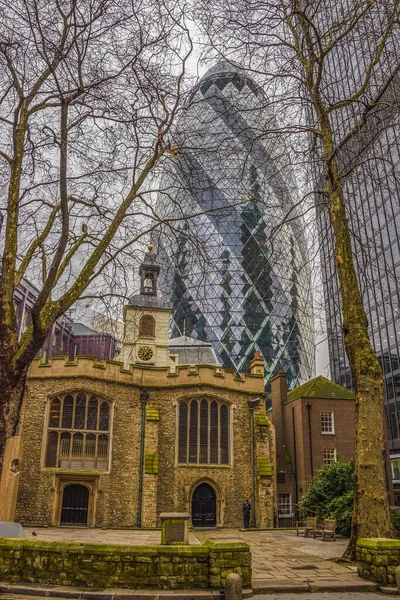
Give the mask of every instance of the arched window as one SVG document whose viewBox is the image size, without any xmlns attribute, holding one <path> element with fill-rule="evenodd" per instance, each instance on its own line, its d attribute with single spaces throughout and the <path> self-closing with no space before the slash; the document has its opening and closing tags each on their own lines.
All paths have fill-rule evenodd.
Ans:
<svg viewBox="0 0 400 600">
<path fill-rule="evenodd" d="M 140 336 L 153 337 L 155 337 L 155 321 L 153 317 L 149 315 L 144 315 L 140 320 L 139 328 L 139 332 Z"/>
<path fill-rule="evenodd" d="M 228 404 L 207 398 L 193 399 L 182 401 L 179 406 L 178 443 L 178 464 L 214 464 L 229 465 L 229 452 L 230 429 L 229 409 Z"/>
<path fill-rule="evenodd" d="M 46 467 L 81 470 L 85 469 L 106 471 L 108 467 L 110 415 L 110 404 L 106 401 L 99 400 L 96 396 L 80 391 L 73 394 L 61 395 L 51 401 L 49 413 L 46 458 Z"/>
</svg>

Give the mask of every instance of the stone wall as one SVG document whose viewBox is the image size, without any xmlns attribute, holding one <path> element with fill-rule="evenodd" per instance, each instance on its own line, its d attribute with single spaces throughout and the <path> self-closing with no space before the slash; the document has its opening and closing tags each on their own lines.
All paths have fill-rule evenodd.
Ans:
<svg viewBox="0 0 400 600">
<path fill-rule="evenodd" d="M 102 588 L 155 588 L 159 589 L 220 588 L 224 586 L 226 576 L 234 571 L 242 576 L 245 587 L 251 587 L 251 555 L 249 545 L 243 542 L 207 542 L 203 545 L 189 546 L 133 546 L 47 542 L 36 540 L 0 538 L 0 579 L 9 582 L 26 582 L 50 585 L 80 586 Z"/>
<path fill-rule="evenodd" d="M 163 512 L 191 512 L 191 500 L 194 489 L 202 482 L 207 482 L 215 490 L 217 501 L 217 526 L 242 527 L 242 504 L 247 497 L 251 500 L 250 420 L 247 400 L 255 396 L 262 396 L 263 384 L 262 374 L 239 377 L 220 368 L 221 373 L 210 367 L 199 367 L 194 374 L 187 369 L 177 369 L 178 373 L 169 377 L 166 369 L 133 367 L 127 372 L 117 363 L 96 364 L 93 360 L 79 358 L 74 364 L 54 357 L 50 365 L 35 364 L 28 381 L 28 389 L 24 401 L 24 416 L 21 429 L 23 446 L 20 468 L 20 480 L 15 519 L 25 525 L 42 526 L 59 526 L 63 488 L 68 482 L 86 485 L 90 491 L 88 526 L 124 528 L 137 524 L 141 418 L 140 388 L 144 387 L 150 391 L 146 416 L 145 461 L 143 485 L 142 527 L 160 527 L 158 515 Z M 50 400 L 53 395 L 80 390 L 112 401 L 113 410 L 110 471 L 106 472 L 48 468 L 44 465 L 47 435 L 46 428 Z M 231 465 L 177 464 L 177 411 L 180 400 L 201 395 L 223 400 L 231 406 Z M 255 428 L 256 450 L 256 489 L 257 525 L 262 528 L 272 526 L 276 502 L 275 477 L 274 428 L 265 415 L 264 403 L 260 403 L 256 410 Z"/>
<path fill-rule="evenodd" d="M 395 583 L 395 573 L 396 567 L 400 565 L 400 540 L 381 538 L 373 538 L 369 539 L 362 539 L 357 542 L 357 550 L 358 574 L 362 577 L 378 583 L 389 584 Z"/>
</svg>

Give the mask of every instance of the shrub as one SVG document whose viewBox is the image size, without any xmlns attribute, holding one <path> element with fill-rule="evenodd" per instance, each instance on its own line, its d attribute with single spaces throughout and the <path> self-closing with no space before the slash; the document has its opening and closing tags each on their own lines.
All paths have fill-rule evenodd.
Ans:
<svg viewBox="0 0 400 600">
<path fill-rule="evenodd" d="M 351 526 L 353 511 L 353 504 L 354 492 L 350 491 L 342 496 L 335 498 L 328 504 L 324 518 L 331 519 L 336 519 L 338 531 L 344 536 L 349 537 L 351 532 Z"/>
<path fill-rule="evenodd" d="M 400 510 L 393 510 L 393 508 L 390 512 L 391 520 L 396 532 L 397 537 L 399 537 L 400 535 Z"/>
<path fill-rule="evenodd" d="M 340 458 L 330 465 L 325 465 L 318 469 L 311 481 L 307 490 L 300 499 L 298 504 L 298 508 L 302 517 L 312 516 L 316 516 L 320 518 L 326 518 L 327 508 L 331 501 L 354 491 L 354 466 L 353 461 L 347 462 L 344 459 Z"/>
</svg>

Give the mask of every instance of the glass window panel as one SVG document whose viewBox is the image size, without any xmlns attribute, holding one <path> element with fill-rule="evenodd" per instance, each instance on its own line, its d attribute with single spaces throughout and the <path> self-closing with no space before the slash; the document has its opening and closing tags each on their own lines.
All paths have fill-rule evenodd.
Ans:
<svg viewBox="0 0 400 600">
<path fill-rule="evenodd" d="M 108 453 L 108 436 L 104 434 L 99 435 L 98 446 L 98 456 L 101 457 L 107 457 Z"/>
<path fill-rule="evenodd" d="M 287 493 L 282 493 L 284 494 L 278 494 L 278 514 L 281 516 L 290 516 L 292 512 L 291 501 L 291 494 Z"/>
<path fill-rule="evenodd" d="M 96 452 L 96 435 L 94 434 L 88 434 L 86 435 L 85 446 L 85 455 L 88 456 L 95 456 Z"/>
<path fill-rule="evenodd" d="M 46 459 L 46 467 L 57 467 L 57 459 L 58 437 L 58 432 L 51 431 L 48 435 L 48 439 Z"/>
<path fill-rule="evenodd" d="M 200 452 L 199 463 L 208 463 L 208 403 L 206 399 L 202 399 L 200 406 Z"/>
<path fill-rule="evenodd" d="M 62 424 L 62 428 L 72 428 L 73 408 L 74 400 L 72 396 L 71 395 L 67 395 L 64 399 L 63 403 Z"/>
<path fill-rule="evenodd" d="M 220 458 L 221 464 L 229 464 L 229 417 L 228 408 L 226 405 L 222 405 L 220 411 L 220 429 L 221 427 L 220 436 L 220 445 L 221 449 Z"/>
<path fill-rule="evenodd" d="M 198 404 L 196 400 L 192 400 L 190 404 L 190 420 L 189 443 L 189 463 L 197 463 L 197 454 L 198 432 Z"/>
<path fill-rule="evenodd" d="M 87 424 L 86 429 L 91 430 L 97 430 L 97 422 L 98 406 L 98 402 L 96 398 L 92 397 L 89 401 L 88 405 Z"/>
<path fill-rule="evenodd" d="M 186 402 L 181 402 L 179 409 L 179 430 L 178 453 L 178 463 L 187 463 L 187 424 L 188 408 Z"/>
<path fill-rule="evenodd" d="M 57 398 L 52 400 L 50 407 L 49 427 L 54 427 L 58 428 L 60 420 L 61 404 L 60 400 Z"/>
<path fill-rule="evenodd" d="M 85 423 L 86 401 L 86 395 L 82 392 L 77 395 L 76 401 L 75 411 L 74 428 L 77 429 L 85 429 Z"/>
<path fill-rule="evenodd" d="M 99 429 L 102 431 L 108 431 L 109 429 L 109 406 L 108 402 L 103 402 L 100 407 L 100 420 Z"/>
<path fill-rule="evenodd" d="M 210 464 L 218 464 L 218 406 L 217 402 L 213 401 L 210 408 Z"/>
<path fill-rule="evenodd" d="M 75 433 L 73 437 L 72 448 L 72 456 L 81 456 L 83 453 L 83 443 L 84 437 L 82 433 Z"/>
</svg>

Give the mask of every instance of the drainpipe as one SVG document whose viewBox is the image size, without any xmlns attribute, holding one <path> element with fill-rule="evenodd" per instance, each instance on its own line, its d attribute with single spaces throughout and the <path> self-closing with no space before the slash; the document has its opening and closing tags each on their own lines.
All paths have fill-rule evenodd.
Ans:
<svg viewBox="0 0 400 600">
<path fill-rule="evenodd" d="M 142 507 L 143 485 L 144 458 L 145 440 L 146 407 L 149 396 L 149 391 L 145 389 L 140 389 L 140 397 L 142 412 L 141 432 L 140 449 L 139 481 L 138 500 L 138 510 L 136 526 L 137 528 L 141 528 L 142 516 Z"/>
<path fill-rule="evenodd" d="M 256 521 L 255 498 L 255 453 L 254 430 L 254 411 L 256 407 L 260 401 L 260 397 L 252 400 L 248 400 L 248 405 L 250 416 L 250 426 L 251 448 L 251 472 L 252 494 L 252 500 L 251 527 L 254 528 L 256 527 Z"/>
<path fill-rule="evenodd" d="M 293 406 L 292 408 L 292 420 L 293 436 L 294 458 L 294 472 L 295 492 L 296 514 L 296 521 L 298 515 L 297 511 L 298 497 L 298 490 L 297 467 L 297 454 L 296 441 L 295 418 L 295 410 Z"/>
<path fill-rule="evenodd" d="M 312 442 L 311 421 L 311 402 L 307 402 L 306 405 L 307 410 L 308 414 L 308 420 L 309 440 L 310 454 L 310 458 L 311 478 L 313 475 L 313 463 Z"/>
</svg>

